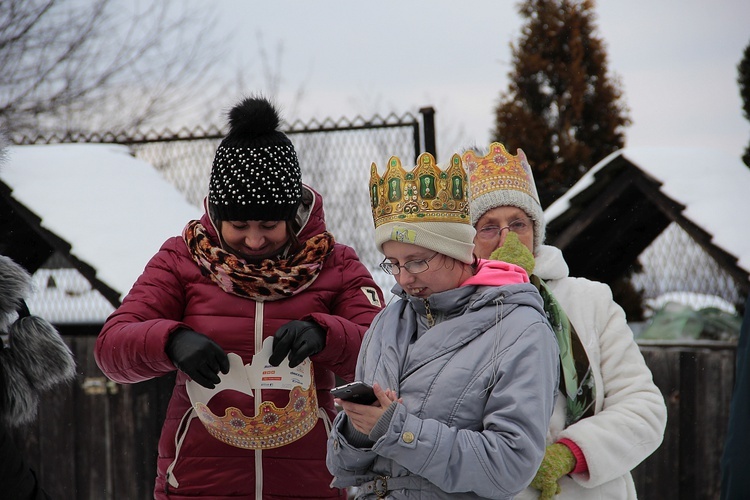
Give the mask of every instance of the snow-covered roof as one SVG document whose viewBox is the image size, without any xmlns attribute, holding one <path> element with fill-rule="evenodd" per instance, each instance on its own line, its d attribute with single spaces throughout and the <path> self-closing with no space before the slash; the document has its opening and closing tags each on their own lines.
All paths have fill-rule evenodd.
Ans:
<svg viewBox="0 0 750 500">
<path fill-rule="evenodd" d="M 612 164 L 614 160 L 621 157 L 661 184 L 660 191 L 669 198 L 685 206 L 682 215 L 712 236 L 711 242 L 729 254 L 735 256 L 739 267 L 750 274 L 750 234 L 745 230 L 747 214 L 750 214 L 750 169 L 738 158 L 723 152 L 699 148 L 625 148 L 610 155 L 595 165 L 569 190 L 545 210 L 545 217 L 548 222 L 560 216 L 571 207 L 571 200 L 592 185 L 598 172 Z"/>
<path fill-rule="evenodd" d="M 159 174 L 153 166 L 132 156 L 126 146 L 103 144 L 61 144 L 51 145 L 14 146 L 9 148 L 7 162 L 0 171 L 0 179 L 12 190 L 11 196 L 41 219 L 41 226 L 71 245 L 70 254 L 93 268 L 98 279 L 124 297 L 151 257 L 168 237 L 180 234 L 187 221 L 201 216 L 201 209 L 186 201 L 182 194 Z"/>
</svg>

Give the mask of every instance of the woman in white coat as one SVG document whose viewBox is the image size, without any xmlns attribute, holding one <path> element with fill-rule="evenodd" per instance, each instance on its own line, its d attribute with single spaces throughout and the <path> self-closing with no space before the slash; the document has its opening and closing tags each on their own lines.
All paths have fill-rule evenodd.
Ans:
<svg viewBox="0 0 750 500">
<path fill-rule="evenodd" d="M 614 302 L 610 288 L 606 284 L 569 276 L 569 269 L 559 249 L 544 244 L 545 222 L 530 166 L 523 151 L 519 149 L 516 156 L 509 154 L 501 143 L 492 143 L 486 156 L 471 150 L 462 155 L 469 174 L 471 220 L 476 229 L 475 252 L 476 256 L 515 262 L 525 268 L 544 298 L 545 307 L 560 345 L 562 374 L 559 393 L 548 433 L 545 457 L 530 487 L 516 498 L 613 499 L 634 499 L 636 494 L 630 471 L 656 450 L 662 442 L 667 416 L 664 398 L 655 384 L 627 322 L 623 309 Z"/>
</svg>

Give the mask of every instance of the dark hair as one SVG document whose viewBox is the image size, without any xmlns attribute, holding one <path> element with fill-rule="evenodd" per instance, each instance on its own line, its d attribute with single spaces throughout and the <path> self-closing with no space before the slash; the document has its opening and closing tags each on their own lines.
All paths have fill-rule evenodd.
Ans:
<svg viewBox="0 0 750 500">
<path fill-rule="evenodd" d="M 479 262 L 479 258 L 474 252 L 472 255 L 473 259 L 471 265 L 472 269 L 476 272 L 477 268 L 478 269 Z"/>
<path fill-rule="evenodd" d="M 301 245 L 296 233 L 301 229 L 295 218 L 292 220 L 287 220 L 285 221 L 290 242 L 290 248 L 293 254 L 299 249 Z"/>
<path fill-rule="evenodd" d="M 301 246 L 297 233 L 300 229 L 300 227 L 296 220 L 284 220 L 289 238 L 290 248 L 292 253 L 295 253 Z M 209 216 L 216 229 L 219 239 L 223 246 L 224 242 L 221 232 L 221 226 L 223 221 L 219 216 L 218 212 L 213 205 L 208 204 L 208 210 Z"/>
<path fill-rule="evenodd" d="M 473 260 L 471 264 L 468 264 L 454 257 L 438 252 L 439 254 L 443 256 L 443 268 L 449 270 L 453 270 L 456 264 L 463 266 L 468 266 L 472 270 L 472 274 L 475 274 L 478 267 L 479 261 L 478 257 L 473 254 Z M 454 264 L 450 267 L 447 266 L 446 258 L 450 258 Z"/>
</svg>

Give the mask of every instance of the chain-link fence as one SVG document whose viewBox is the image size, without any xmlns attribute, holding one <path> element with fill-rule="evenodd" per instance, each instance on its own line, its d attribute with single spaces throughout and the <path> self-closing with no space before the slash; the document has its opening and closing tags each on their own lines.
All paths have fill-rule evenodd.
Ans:
<svg viewBox="0 0 750 500">
<path fill-rule="evenodd" d="M 382 258 L 373 245 L 373 227 L 367 188 L 372 162 L 376 163 L 382 174 L 390 156 L 398 156 L 406 164 L 413 162 L 422 150 L 434 153 L 434 109 L 424 107 L 418 116 L 408 113 L 383 117 L 377 115 L 370 119 L 363 118 L 301 122 L 282 125 L 282 130 L 291 138 L 299 158 L 303 181 L 323 195 L 327 225 L 337 241 L 353 247 L 387 296 L 394 281 L 377 267 Z M 57 137 L 15 138 L 15 144 L 70 143 L 115 143 L 128 145 L 136 157 L 152 165 L 192 203 L 200 207 L 207 192 L 212 162 L 216 149 L 225 133 L 216 126 L 206 129 L 136 133 L 127 135 L 112 133 Z M 81 276 L 71 276 L 71 269 L 64 270 L 64 264 L 57 255 L 36 273 L 37 289 L 52 290 L 39 299 L 39 306 L 44 308 L 44 316 L 57 323 L 75 323 L 101 321 L 113 310 L 106 300 L 93 291 Z M 70 300 L 69 294 L 59 292 L 70 287 L 81 289 L 76 300 Z"/>
<path fill-rule="evenodd" d="M 656 310 L 670 301 L 688 304 L 695 308 L 714 307 L 727 311 L 733 311 L 744 302 L 744 295 L 740 284 L 712 258 L 677 223 L 672 223 L 642 252 L 638 259 L 644 269 L 632 276 L 632 283 L 638 289 L 643 291 L 646 304 L 651 310 Z"/>
<path fill-rule="evenodd" d="M 410 113 L 382 117 L 329 120 L 287 124 L 282 127 L 294 144 L 300 160 L 303 181 L 322 194 L 328 227 L 338 241 L 353 246 L 388 298 L 394 279 L 384 274 L 377 266 L 382 257 L 372 244 L 373 230 L 367 186 L 373 161 L 382 173 L 390 156 L 399 156 L 407 165 L 422 151 L 434 152 L 434 109 L 424 108 L 418 117 Z M 644 269 L 630 278 L 635 288 L 642 291 L 646 307 L 653 311 L 669 299 L 699 307 L 741 304 L 743 293 L 738 283 L 677 225 L 673 223 L 638 258 Z M 88 142 L 129 144 L 136 156 L 152 165 L 192 203 L 199 207 L 206 195 L 214 152 L 225 134 L 218 127 L 204 129 L 137 133 L 128 135 L 107 133 L 82 136 L 15 138 L 17 144 Z M 69 269 L 63 273 L 59 255 L 35 275 L 38 289 L 50 288 L 51 282 L 57 290 L 38 299 L 46 317 L 58 323 L 93 322 L 92 318 L 104 319 L 113 308 L 106 300 L 91 290 L 84 278 Z"/>
</svg>

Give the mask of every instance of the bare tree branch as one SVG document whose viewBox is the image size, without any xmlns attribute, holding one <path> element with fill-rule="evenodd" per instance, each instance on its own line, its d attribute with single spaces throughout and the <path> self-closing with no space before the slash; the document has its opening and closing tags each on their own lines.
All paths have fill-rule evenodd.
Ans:
<svg viewBox="0 0 750 500">
<path fill-rule="evenodd" d="M 222 53 L 223 39 L 214 39 L 212 16 L 205 9 L 189 10 L 187 3 L 171 0 L 150 0 L 126 4 L 105 0 L 3 0 L 0 4 L 0 103 L 0 127 L 13 134 L 64 133 L 91 131 L 102 127 L 108 130 L 125 129 L 146 125 L 162 125 L 191 106 L 200 107 L 216 96 L 207 91 Z"/>
</svg>

